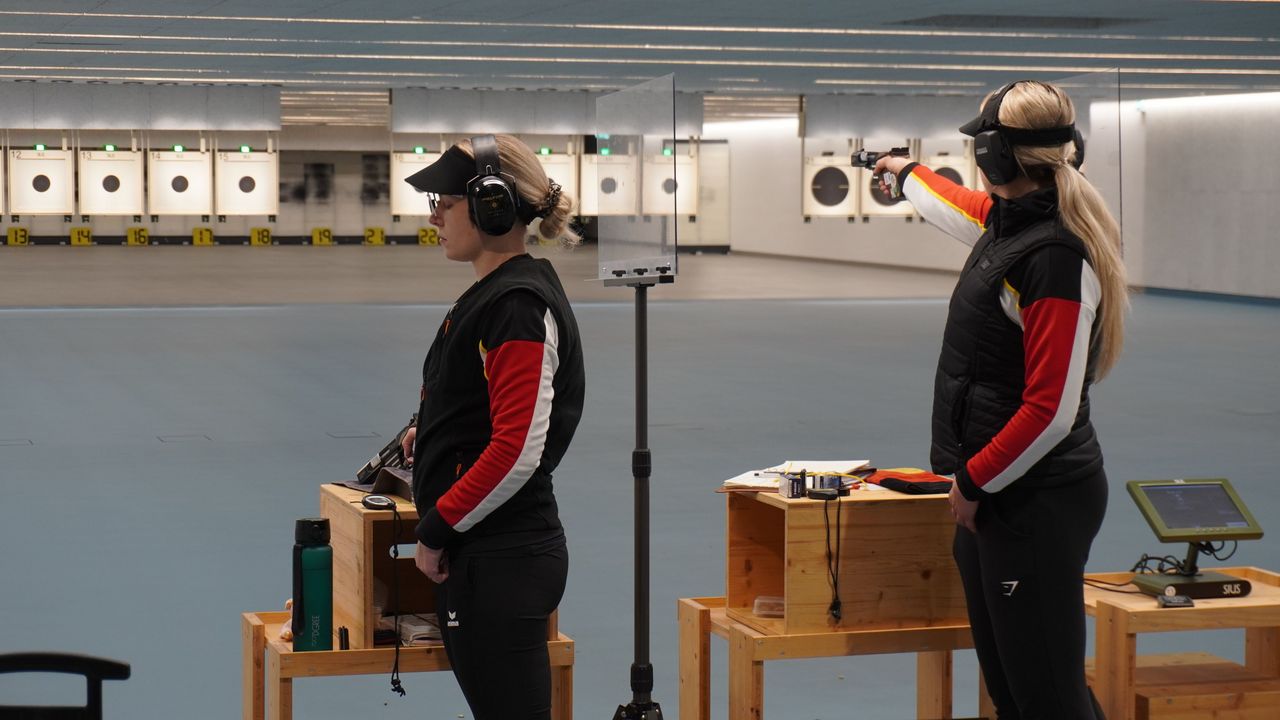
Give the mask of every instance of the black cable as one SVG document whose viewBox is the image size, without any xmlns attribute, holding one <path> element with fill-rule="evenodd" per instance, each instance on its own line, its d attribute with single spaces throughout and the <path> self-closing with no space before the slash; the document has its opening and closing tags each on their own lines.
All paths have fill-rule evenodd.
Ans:
<svg viewBox="0 0 1280 720">
<path fill-rule="evenodd" d="M 1145 594 L 1138 590 L 1126 590 L 1118 589 L 1128 585 L 1131 583 L 1112 583 L 1104 581 L 1087 578 L 1083 580 L 1085 584 L 1101 590 L 1123 594 Z"/>
<path fill-rule="evenodd" d="M 399 676 L 399 668 L 400 650 L 402 646 L 400 624 L 400 601 L 398 575 L 399 543 L 402 528 L 397 506 L 393 505 L 393 534 L 390 552 L 393 559 L 392 568 L 392 602 L 394 615 L 395 643 L 393 666 L 391 673 L 391 690 L 402 697 L 406 695 L 406 691 L 402 686 Z"/>
<path fill-rule="evenodd" d="M 836 506 L 836 542 L 834 552 L 831 543 L 831 534 L 830 519 L 828 508 L 833 499 L 826 499 L 823 503 L 824 522 L 826 537 L 826 548 L 828 569 L 832 590 L 832 598 L 828 611 L 834 621 L 839 622 L 842 616 L 842 605 L 839 595 L 840 531 L 840 503 L 838 497 L 834 499 Z"/>
</svg>

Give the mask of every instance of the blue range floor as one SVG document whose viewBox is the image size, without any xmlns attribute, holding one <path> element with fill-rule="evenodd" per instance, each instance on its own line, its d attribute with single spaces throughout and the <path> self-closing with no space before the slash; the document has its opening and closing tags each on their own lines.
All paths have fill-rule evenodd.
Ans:
<svg viewBox="0 0 1280 720">
<path fill-rule="evenodd" d="M 235 718 L 240 708 L 239 612 L 281 608 L 288 595 L 293 519 L 318 513 L 317 485 L 350 475 L 415 410 L 422 357 L 445 306 L 366 306 L 0 311 L 0 533 L 0 651 L 62 648 L 130 661 L 134 677 L 106 688 L 108 718 Z M 651 306 L 655 696 L 673 718 L 677 710 L 675 598 L 723 593 L 724 519 L 717 483 L 738 472 L 796 457 L 870 457 L 878 466 L 925 465 L 932 374 L 945 305 L 932 301 L 657 302 Z M 1273 477 L 1280 462 L 1280 315 L 1274 307 L 1169 297 L 1135 297 L 1128 351 L 1114 375 L 1094 391 L 1095 414 L 1113 487 L 1110 509 L 1090 565 L 1095 570 L 1125 569 L 1143 552 L 1182 550 L 1158 544 L 1121 487 L 1130 478 L 1229 476 L 1270 534 L 1242 545 L 1232 563 L 1280 566 L 1280 491 Z M 561 627 L 578 640 L 575 710 L 580 718 L 608 717 L 630 697 L 631 592 L 632 307 L 628 304 L 579 304 L 589 377 L 586 416 L 555 482 L 570 540 L 571 570 Z M 906 655 L 768 664 L 765 712 L 774 718 L 848 718 L 913 717 L 914 660 Z M 407 698 L 393 696 L 385 676 L 295 682 L 298 718 L 454 718 L 469 715 L 450 675 L 406 675 Z M 1144 637 L 1139 650 L 1206 649 L 1239 660 L 1240 632 Z M 976 706 L 976 666 L 970 653 L 960 654 L 956 709 L 971 714 Z M 62 683 L 4 681 L 0 702 L 25 701 Z M 716 640 L 713 712 L 725 716 L 723 644 Z"/>
</svg>

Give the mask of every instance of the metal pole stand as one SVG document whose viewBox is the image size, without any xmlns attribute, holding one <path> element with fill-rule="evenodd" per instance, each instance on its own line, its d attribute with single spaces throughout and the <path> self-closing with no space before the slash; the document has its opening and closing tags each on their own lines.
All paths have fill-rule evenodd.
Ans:
<svg viewBox="0 0 1280 720">
<path fill-rule="evenodd" d="M 656 284 L 674 281 L 670 275 L 630 280 L 625 284 L 635 287 L 636 293 L 636 446 L 631 457 L 635 491 L 635 599 L 635 658 L 630 671 L 630 683 L 633 696 L 629 704 L 619 706 L 613 720 L 662 720 L 661 707 L 652 699 L 653 669 L 649 657 L 650 610 L 649 605 L 650 585 L 649 528 L 649 484 L 653 460 L 647 442 L 647 289 Z"/>
</svg>

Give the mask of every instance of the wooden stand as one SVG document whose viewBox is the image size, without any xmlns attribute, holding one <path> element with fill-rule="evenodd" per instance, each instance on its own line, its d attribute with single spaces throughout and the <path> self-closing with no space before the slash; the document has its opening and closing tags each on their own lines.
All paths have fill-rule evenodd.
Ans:
<svg viewBox="0 0 1280 720">
<path fill-rule="evenodd" d="M 263 612 L 242 614 L 243 692 L 242 719 L 250 720 L 289 720 L 292 716 L 292 683 L 294 678 L 378 674 L 390 674 L 395 651 L 392 647 L 341 651 L 293 652 L 291 643 L 278 638 L 281 624 L 291 616 L 288 612 Z M 552 674 L 552 717 L 558 720 L 572 720 L 572 683 L 575 643 L 568 636 L 560 635 L 548 644 Z M 447 671 L 450 667 L 443 644 L 401 648 L 400 667 L 401 672 Z"/>
<path fill-rule="evenodd" d="M 1280 574 L 1250 567 L 1214 569 L 1252 581 L 1252 594 L 1242 598 L 1197 600 L 1194 608 L 1159 608 L 1154 598 L 1145 595 L 1117 593 L 1085 585 L 1085 610 L 1096 618 L 1096 658 L 1087 668 L 1088 679 L 1109 720 L 1188 720 L 1211 717 L 1220 720 L 1272 720 L 1280 716 Z M 1138 633 L 1228 628 L 1245 628 L 1245 665 L 1241 665 L 1204 653 L 1140 656 L 1135 653 Z M 1086 577 L 1112 583 L 1126 583 L 1132 573 L 1103 573 Z"/>
<path fill-rule="evenodd" d="M 729 618 L 767 634 L 819 633 L 830 630 L 967 625 L 966 607 L 959 575 L 950 553 L 956 525 L 945 496 L 911 496 L 879 489 L 856 491 L 836 501 L 789 499 L 775 493 L 732 493 L 727 496 L 726 614 Z M 839 584 L 843 618 L 836 622 L 827 611 L 833 597 L 826 551 L 835 549 L 837 526 L 840 534 Z M 784 597 L 785 609 L 783 618 L 763 618 L 753 614 L 754 600 L 761 596 Z"/>
<path fill-rule="evenodd" d="M 396 560 L 390 556 L 391 544 L 416 544 L 414 529 L 419 518 L 415 508 L 408 500 L 395 498 L 401 525 L 396 527 L 394 512 L 369 510 L 360 503 L 366 493 L 328 483 L 321 487 L 321 515 L 330 520 L 333 566 L 334 648 L 338 647 L 336 628 L 348 627 L 351 649 L 295 653 L 290 642 L 279 639 L 280 625 L 291 616 L 286 611 L 242 614 L 243 679 L 243 720 L 263 720 L 265 707 L 269 720 L 288 720 L 292 713 L 292 678 L 391 673 L 395 647 L 374 647 L 374 633 L 382 610 L 374 603 L 393 587 L 392 579 L 399 583 L 399 613 L 434 613 L 435 586 L 416 569 L 411 552 Z M 552 669 L 552 716 L 558 720 L 571 720 L 574 640 L 558 632 L 558 613 L 552 613 L 548 629 L 548 647 Z M 404 672 L 442 671 L 451 669 L 442 643 L 400 648 L 400 670 Z M 265 687 L 271 687 L 271 697 L 265 697 Z"/>
<path fill-rule="evenodd" d="M 774 660 L 906 652 L 918 653 L 917 715 L 931 720 L 952 717 L 952 650 L 973 647 L 962 590 L 950 549 L 955 527 L 945 496 L 909 496 L 887 491 L 861 490 L 837 501 L 791 500 L 770 492 L 728 494 L 726 598 L 681 598 L 678 607 L 680 630 L 680 717 L 684 720 L 709 719 L 710 637 L 713 633 L 729 641 L 729 718 L 763 719 L 764 662 Z M 829 523 L 833 553 L 837 525 L 841 535 L 839 583 L 843 614 L 838 622 L 827 613 L 832 597 L 827 557 Z M 783 618 L 757 617 L 752 611 L 757 596 L 783 597 Z M 994 718 L 993 707 L 980 682 L 980 714 Z"/>
<path fill-rule="evenodd" d="M 729 718 L 748 718 L 760 720 L 764 717 L 764 665 L 765 661 L 905 652 L 917 652 L 917 718 L 933 720 L 953 717 L 952 694 L 952 650 L 973 647 L 968 623 L 925 627 L 836 631 L 792 635 L 764 634 L 727 616 L 725 598 L 685 598 L 678 601 L 680 662 L 679 669 L 679 717 L 683 720 L 707 720 L 710 716 L 710 635 L 716 634 L 728 642 L 728 664 Z M 994 708 L 979 677 L 979 716 L 995 718 Z"/>
</svg>

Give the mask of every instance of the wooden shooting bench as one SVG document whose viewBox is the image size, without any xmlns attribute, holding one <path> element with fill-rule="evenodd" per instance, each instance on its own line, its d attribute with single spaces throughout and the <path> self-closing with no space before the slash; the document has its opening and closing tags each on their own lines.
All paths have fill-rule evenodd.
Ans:
<svg viewBox="0 0 1280 720">
<path fill-rule="evenodd" d="M 396 559 L 390 555 L 390 545 L 417 543 L 413 532 L 419 517 L 412 503 L 397 497 L 398 525 L 392 510 L 370 511 L 360 503 L 365 493 L 335 484 L 321 487 L 321 515 L 330 520 L 333 561 L 334 648 L 338 647 L 336 628 L 348 627 L 350 642 L 349 650 L 293 652 L 292 642 L 279 639 L 281 625 L 291 616 L 289 612 L 251 612 L 242 614 L 243 690 L 243 720 L 289 720 L 292 716 L 292 680 L 296 678 L 390 673 L 396 648 L 374 645 L 374 634 L 381 610 L 375 606 L 375 588 L 399 582 L 400 613 L 434 613 L 434 586 L 416 569 L 412 554 Z M 553 614 L 549 623 L 548 644 L 552 674 L 552 717 L 558 720 L 572 720 L 572 683 L 575 641 L 558 631 L 558 614 Z M 430 672 L 451 669 L 442 643 L 401 647 L 399 666 L 401 672 Z"/>
<path fill-rule="evenodd" d="M 917 653 L 917 717 L 932 720 L 952 717 L 952 650 L 973 647 L 959 576 L 950 552 L 955 529 L 945 495 L 911 496 L 877 488 L 857 490 L 835 501 L 789 499 L 770 491 L 727 493 L 726 597 L 681 599 L 678 604 L 680 655 L 679 717 L 683 720 L 704 720 L 710 717 L 710 635 L 715 634 L 728 640 L 729 718 L 763 719 L 764 662 L 777 660 L 907 652 Z M 828 544 L 840 557 L 838 579 L 842 616 L 838 621 L 828 611 L 833 596 L 827 557 Z M 753 613 L 756 597 L 783 597 L 783 617 L 760 617 Z M 979 714 L 994 718 L 994 709 L 979 680 Z M 836 527 L 842 541 L 835 549 Z"/>
</svg>

